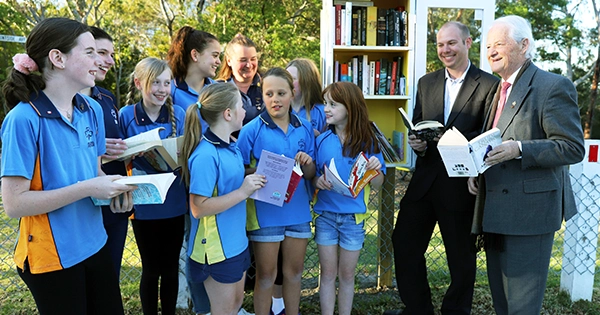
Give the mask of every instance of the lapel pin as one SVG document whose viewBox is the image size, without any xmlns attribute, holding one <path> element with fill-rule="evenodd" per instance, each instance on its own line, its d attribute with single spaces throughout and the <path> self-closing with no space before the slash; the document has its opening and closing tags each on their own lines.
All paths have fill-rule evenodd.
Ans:
<svg viewBox="0 0 600 315">
<path fill-rule="evenodd" d="M 516 102 L 514 100 L 511 105 L 511 109 L 515 107 L 516 106 Z"/>
</svg>

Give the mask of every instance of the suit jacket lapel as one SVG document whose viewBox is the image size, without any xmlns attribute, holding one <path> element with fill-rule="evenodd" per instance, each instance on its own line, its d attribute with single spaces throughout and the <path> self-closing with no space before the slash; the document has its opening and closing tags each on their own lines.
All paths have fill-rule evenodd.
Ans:
<svg viewBox="0 0 600 315">
<path fill-rule="evenodd" d="M 453 122 L 466 105 L 468 100 L 469 100 L 479 84 L 478 80 L 480 76 L 479 72 L 477 72 L 475 66 L 471 65 L 465 77 L 464 81 L 452 107 L 451 113 L 445 126 L 451 126 Z"/>
<path fill-rule="evenodd" d="M 519 112 L 524 100 L 531 89 L 531 85 L 530 84 L 534 74 L 537 70 L 537 66 L 530 64 L 518 75 L 513 86 L 510 94 L 508 97 L 499 120 L 497 126 L 502 132 L 502 137 L 513 120 L 515 115 Z"/>
<path fill-rule="evenodd" d="M 445 82 L 445 69 L 437 72 L 437 77 L 432 80 L 431 92 L 435 100 L 434 104 L 441 104 L 441 106 L 435 106 L 435 112 L 434 117 L 428 118 L 424 118 L 424 120 L 436 120 L 443 123 L 444 121 L 444 104 Z M 436 83 L 441 81 L 441 84 Z"/>
</svg>

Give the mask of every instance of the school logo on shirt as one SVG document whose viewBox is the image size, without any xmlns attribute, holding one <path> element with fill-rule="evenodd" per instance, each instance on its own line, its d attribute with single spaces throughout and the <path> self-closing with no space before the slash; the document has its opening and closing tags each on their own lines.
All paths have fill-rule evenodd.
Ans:
<svg viewBox="0 0 600 315">
<path fill-rule="evenodd" d="M 92 140 L 93 136 L 93 132 L 90 127 L 86 127 L 85 134 L 85 136 L 88 142 L 88 148 L 90 147 L 94 147 L 95 145 L 94 141 Z"/>
<path fill-rule="evenodd" d="M 111 109 L 111 116 L 112 116 L 114 120 L 114 124 L 117 125 L 118 125 L 117 113 L 116 112 L 114 109 Z"/>
<path fill-rule="evenodd" d="M 298 142 L 298 152 L 303 151 L 301 152 L 306 152 L 306 144 L 304 139 L 300 139 Z"/>
</svg>

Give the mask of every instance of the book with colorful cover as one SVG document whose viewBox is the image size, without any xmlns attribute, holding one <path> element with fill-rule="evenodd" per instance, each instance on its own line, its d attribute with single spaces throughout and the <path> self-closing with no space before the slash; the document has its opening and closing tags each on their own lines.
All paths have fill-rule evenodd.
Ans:
<svg viewBox="0 0 600 315">
<path fill-rule="evenodd" d="M 128 176 L 114 181 L 121 184 L 137 186 L 137 189 L 132 191 L 134 205 L 157 204 L 163 204 L 169 189 L 176 177 L 173 173 L 163 173 L 159 174 Z M 90 197 L 96 206 L 103 206 L 110 205 L 111 199 L 99 199 Z"/>
<path fill-rule="evenodd" d="M 293 169 L 291 174 L 289 183 L 286 192 L 286 194 L 284 202 L 289 203 L 301 180 L 303 175 L 303 172 L 299 163 L 297 162 L 296 162 Z"/>
<path fill-rule="evenodd" d="M 332 186 L 331 190 L 348 197 L 356 198 L 368 183 L 380 173 L 378 170 L 367 170 L 366 167 L 368 160 L 367 156 L 362 151 L 357 157 L 352 167 L 347 181 L 342 180 L 336 168 L 334 159 L 332 158 L 329 164 L 329 168 L 325 163 L 324 168 L 324 172 L 325 180 L 329 182 Z"/>
</svg>

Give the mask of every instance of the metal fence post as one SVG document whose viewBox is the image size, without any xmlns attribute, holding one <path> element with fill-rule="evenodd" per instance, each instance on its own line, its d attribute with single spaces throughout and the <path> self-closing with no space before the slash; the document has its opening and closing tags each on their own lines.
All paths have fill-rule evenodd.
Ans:
<svg viewBox="0 0 600 315">
<path fill-rule="evenodd" d="M 598 161 L 598 154 L 599 140 L 586 140 L 586 155 L 583 162 L 571 166 L 570 170 L 572 183 L 578 210 L 577 214 L 567 222 L 564 239 L 563 257 L 560 288 L 568 293 L 572 301 L 583 300 L 591 301 L 592 297 L 596 264 L 596 253 L 598 241 L 598 229 L 600 213 L 600 176 L 600 165 Z"/>
<path fill-rule="evenodd" d="M 394 226 L 394 218 L 395 208 L 394 204 L 395 198 L 396 180 L 395 167 L 388 167 L 384 179 L 380 194 L 381 198 L 378 217 L 378 241 L 379 245 L 378 258 L 378 287 L 391 286 L 393 277 L 392 272 L 393 260 L 393 248 L 391 238 Z"/>
</svg>

